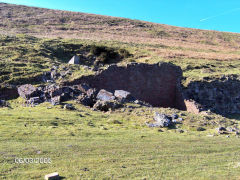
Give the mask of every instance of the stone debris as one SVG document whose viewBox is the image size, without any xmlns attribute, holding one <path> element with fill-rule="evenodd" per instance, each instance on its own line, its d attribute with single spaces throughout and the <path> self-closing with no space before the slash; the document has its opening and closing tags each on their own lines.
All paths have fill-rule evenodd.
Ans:
<svg viewBox="0 0 240 180">
<path fill-rule="evenodd" d="M 225 127 L 219 127 L 215 129 L 218 131 L 227 131 Z"/>
<path fill-rule="evenodd" d="M 84 83 L 81 84 L 75 87 L 77 88 L 84 93 L 87 94 L 87 92 L 90 88 L 91 89 L 88 84 Z"/>
<path fill-rule="evenodd" d="M 23 85 L 18 88 L 19 95 L 26 99 L 26 104 L 32 105 L 34 106 L 39 104 L 43 102 L 49 102 L 53 105 L 60 105 L 62 102 L 70 100 L 76 100 L 76 102 L 92 108 L 95 110 L 103 111 L 107 111 L 114 110 L 123 106 L 124 103 L 130 101 L 130 97 L 135 100 L 135 98 L 131 96 L 129 92 L 122 90 L 115 90 L 116 97 L 112 93 L 104 89 L 102 89 L 98 92 L 96 89 L 92 88 L 87 84 L 85 83 L 75 86 L 61 86 L 55 83 L 44 86 L 36 87 L 29 84 Z M 65 110 L 66 109 L 73 110 L 73 108 L 68 104 L 63 106 Z M 147 106 L 148 104 L 138 100 L 138 104 Z"/>
<path fill-rule="evenodd" d="M 174 113 L 174 114 L 171 115 L 172 119 L 178 119 L 180 117 L 178 115 Z"/>
<path fill-rule="evenodd" d="M 114 110 L 123 106 L 119 103 L 121 102 L 115 101 L 103 101 L 99 100 L 94 104 L 93 108 L 101 111 L 105 111 L 105 112 L 110 110 Z"/>
<path fill-rule="evenodd" d="M 65 109 L 70 110 L 75 110 L 75 107 L 71 104 L 66 104 L 62 107 Z"/>
<path fill-rule="evenodd" d="M 85 106 L 87 106 L 92 107 L 94 104 L 94 100 L 86 95 L 87 94 L 80 94 L 82 95 L 78 96 L 77 101 L 77 103 L 82 104 Z"/>
<path fill-rule="evenodd" d="M 165 114 L 160 114 L 157 112 L 156 111 L 154 118 L 155 122 L 156 120 L 156 124 L 157 124 L 161 127 L 169 127 L 172 123 L 172 121 L 170 117 Z"/>
<path fill-rule="evenodd" d="M 61 97 L 60 96 L 56 96 L 52 98 L 51 99 L 51 104 L 55 106 L 55 105 L 59 105 L 61 102 Z"/>
<path fill-rule="evenodd" d="M 56 172 L 49 174 L 45 175 L 45 180 L 60 180 L 60 177 L 58 172 Z"/>
<path fill-rule="evenodd" d="M 62 68 L 60 71 L 59 68 L 61 68 L 61 65 L 60 67 L 56 66 L 53 66 L 50 71 L 45 72 L 44 71 L 42 76 L 41 79 L 44 83 L 55 83 L 56 81 L 56 80 L 60 79 L 58 80 L 64 79 L 67 75 L 71 75 L 72 74 L 71 70 L 66 67 L 62 67 Z"/>
<path fill-rule="evenodd" d="M 40 97 L 34 97 L 30 98 L 28 101 L 27 99 L 27 104 L 36 105 L 40 104 L 42 101 L 41 102 Z"/>
<path fill-rule="evenodd" d="M 121 90 L 115 90 L 114 95 L 115 97 L 122 101 L 129 100 L 131 100 L 131 93 L 127 91 Z"/>
<path fill-rule="evenodd" d="M 37 90 L 39 89 L 35 87 L 30 84 L 27 84 L 23 85 L 19 87 L 18 88 L 18 92 L 20 96 L 27 100 L 31 98 L 32 97 L 38 97 L 40 94 L 39 90 Z"/>
<path fill-rule="evenodd" d="M 115 95 L 114 97 L 113 93 L 107 91 L 103 89 L 101 89 L 97 95 L 97 99 L 103 101 L 110 101 L 115 99 Z"/>
<path fill-rule="evenodd" d="M 220 134 L 228 134 L 227 129 L 224 127 L 218 127 L 220 128 L 216 128 L 216 129 L 219 135 Z"/>
<path fill-rule="evenodd" d="M 225 116 L 227 116 L 231 114 L 239 114 L 240 112 L 240 96 L 239 92 L 240 86 L 239 76 L 235 75 L 224 75 L 220 78 L 216 78 L 204 79 L 200 81 L 194 81 L 189 83 L 187 87 L 184 91 L 185 97 L 190 100 L 190 99 L 196 102 L 201 105 L 203 110 L 209 110 L 212 112 Z M 196 111 L 197 110 L 192 108 L 191 110 L 192 110 Z"/>
<path fill-rule="evenodd" d="M 153 123 L 147 123 L 145 124 L 149 127 L 168 127 L 172 125 L 173 123 L 171 117 L 169 117 L 169 116 L 165 114 L 161 114 L 157 112 L 155 112 L 154 118 L 155 122 Z"/>
</svg>

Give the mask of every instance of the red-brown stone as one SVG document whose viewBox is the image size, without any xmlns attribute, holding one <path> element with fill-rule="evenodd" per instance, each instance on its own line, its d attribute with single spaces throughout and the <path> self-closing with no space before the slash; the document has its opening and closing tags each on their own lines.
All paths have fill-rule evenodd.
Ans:
<svg viewBox="0 0 240 180">
<path fill-rule="evenodd" d="M 182 71 L 180 67 L 174 65 L 169 63 L 149 64 L 138 64 L 129 64 L 125 67 L 124 65 L 120 67 L 115 65 L 110 66 L 109 68 L 101 72 L 97 75 L 85 76 L 71 83 L 71 85 L 75 85 L 83 83 L 87 83 L 92 87 L 99 89 L 105 89 L 108 91 L 113 92 L 116 90 L 124 90 L 129 92 L 136 98 L 157 107 L 168 107 L 177 108 L 182 110 L 186 109 L 183 98 L 181 92 L 181 85 Z"/>
</svg>

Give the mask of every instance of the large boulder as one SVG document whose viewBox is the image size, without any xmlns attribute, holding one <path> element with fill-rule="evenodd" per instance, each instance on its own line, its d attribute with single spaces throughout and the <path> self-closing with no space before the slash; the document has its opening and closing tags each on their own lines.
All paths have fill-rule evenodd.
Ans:
<svg viewBox="0 0 240 180">
<path fill-rule="evenodd" d="M 122 90 L 115 90 L 114 95 L 116 97 L 120 100 L 123 101 L 129 100 L 133 100 L 133 97 L 132 97 L 130 92 Z"/>
<path fill-rule="evenodd" d="M 46 86 L 46 91 L 49 95 L 51 98 L 56 96 L 60 96 L 63 92 L 62 88 L 59 88 L 61 87 L 55 84 L 50 84 L 52 85 Z"/>
<path fill-rule="evenodd" d="M 79 90 L 83 93 L 85 94 L 90 98 L 95 99 L 97 95 L 97 93 L 96 89 L 90 87 L 88 84 L 84 83 L 82 84 L 81 84 L 77 86 L 78 90 Z"/>
<path fill-rule="evenodd" d="M 168 127 L 172 125 L 173 124 L 172 120 L 173 119 L 165 114 L 161 114 L 157 112 L 155 112 L 154 118 L 155 122 L 153 123 L 147 123 L 145 124 L 149 127 Z"/>
<path fill-rule="evenodd" d="M 61 102 L 61 96 L 54 96 L 56 97 L 52 97 L 51 100 L 51 104 L 55 106 L 55 105 L 59 105 Z"/>
<path fill-rule="evenodd" d="M 33 86 L 30 84 L 26 84 L 21 86 L 18 88 L 18 94 L 23 98 L 28 100 L 29 99 L 32 97 L 38 97 L 40 96 L 42 92 L 37 88 Z"/>
<path fill-rule="evenodd" d="M 99 100 L 94 104 L 93 108 L 101 111 L 105 111 L 105 112 L 107 111 L 116 109 L 122 106 L 118 101 L 103 101 Z"/>
<path fill-rule="evenodd" d="M 161 127 L 169 127 L 172 123 L 171 118 L 169 117 L 165 114 L 161 114 L 157 112 L 156 111 L 154 118 L 155 122 L 156 120 L 156 124 L 157 124 Z"/>
<path fill-rule="evenodd" d="M 97 99 L 103 101 L 110 101 L 115 99 L 115 97 L 112 93 L 107 91 L 103 89 L 101 89 L 97 95 Z"/>
<path fill-rule="evenodd" d="M 94 104 L 94 100 L 90 97 L 84 94 L 83 94 L 79 96 L 78 95 L 77 103 L 83 104 L 84 106 L 88 106 L 92 107 Z"/>
</svg>

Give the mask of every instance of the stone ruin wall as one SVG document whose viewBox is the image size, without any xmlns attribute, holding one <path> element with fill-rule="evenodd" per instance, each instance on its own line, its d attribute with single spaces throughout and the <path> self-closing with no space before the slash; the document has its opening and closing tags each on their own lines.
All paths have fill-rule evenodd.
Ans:
<svg viewBox="0 0 240 180">
<path fill-rule="evenodd" d="M 240 79 L 238 76 L 234 75 L 230 75 L 228 76 L 224 76 L 220 78 L 217 79 L 198 81 L 191 82 L 188 86 L 184 91 L 185 97 L 186 98 L 188 102 L 192 102 L 189 100 L 193 100 L 200 106 L 202 106 L 198 109 L 208 110 L 224 116 L 227 116 L 231 114 L 240 114 Z"/>
<path fill-rule="evenodd" d="M 91 87 L 99 89 L 105 89 L 112 92 L 115 90 L 125 90 L 129 92 L 138 99 L 146 102 L 156 107 L 169 107 L 188 111 L 197 114 L 203 111 L 209 110 L 215 113 L 225 116 L 233 114 L 240 114 L 240 77 L 234 75 L 224 76 L 220 78 L 211 80 L 194 81 L 188 84 L 187 88 L 182 88 L 181 84 L 182 74 L 181 68 L 169 63 L 161 63 L 157 64 L 130 64 L 120 67 L 112 64 L 108 69 L 99 72 L 95 75 L 85 76 L 72 82 L 65 83 L 64 85 L 77 85 L 83 83 L 88 83 Z M 19 97 L 16 86 L 2 86 L 0 89 L 0 100 L 5 100 L 14 99 Z"/>
<path fill-rule="evenodd" d="M 156 107 L 170 107 L 188 111 L 197 114 L 203 111 L 209 110 L 215 113 L 226 116 L 228 114 L 240 114 L 240 80 L 234 76 L 228 76 L 213 80 L 194 81 L 189 84 L 187 88 L 182 88 L 181 84 L 182 74 L 181 68 L 169 63 L 160 63 L 158 64 L 130 64 L 125 67 L 119 67 L 115 65 L 110 66 L 108 69 L 101 72 L 96 75 L 94 75 L 83 77 L 73 82 L 72 84 L 88 83 L 89 85 L 98 89 L 105 89 L 112 92 L 115 90 L 125 90 L 130 92 L 138 99 L 146 102 Z"/>
<path fill-rule="evenodd" d="M 108 69 L 103 71 L 97 75 L 93 75 L 81 78 L 71 83 L 74 84 L 88 83 L 92 87 L 99 89 L 105 89 L 108 91 L 114 92 L 114 90 L 122 90 L 129 91 L 136 98 L 143 101 L 147 102 L 156 107 L 168 107 L 186 110 L 183 98 L 181 92 L 181 84 L 182 72 L 181 68 L 172 64 L 168 63 L 160 63 L 158 64 L 129 64 L 125 67 L 121 67 L 114 65 L 110 66 Z"/>
</svg>

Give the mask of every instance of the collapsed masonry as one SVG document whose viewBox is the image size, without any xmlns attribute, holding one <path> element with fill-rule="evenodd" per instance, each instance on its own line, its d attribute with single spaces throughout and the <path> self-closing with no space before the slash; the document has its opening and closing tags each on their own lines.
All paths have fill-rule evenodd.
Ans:
<svg viewBox="0 0 240 180">
<path fill-rule="evenodd" d="M 196 113 L 208 110 L 226 116 L 230 114 L 240 114 L 240 91 L 240 79 L 236 76 L 224 76 L 218 79 L 198 81 L 191 82 L 188 87 L 183 89 L 181 85 L 182 73 L 181 68 L 170 63 L 148 64 L 139 64 L 136 63 L 125 66 L 120 66 L 112 65 L 105 70 L 99 71 L 94 75 L 84 76 L 72 82 L 67 82 L 60 86 L 55 83 L 42 87 L 35 88 L 29 85 L 18 86 L 19 94 L 26 99 L 30 100 L 34 103 L 39 101 L 49 101 L 54 105 L 70 99 L 76 99 L 83 104 L 93 106 L 98 101 L 97 96 L 101 89 L 103 89 L 110 93 L 117 99 L 119 99 L 114 95 L 115 90 L 123 90 L 123 92 L 128 93 L 133 97 L 140 102 L 147 102 L 144 104 L 149 104 L 156 107 L 169 107 Z M 18 95 L 16 87 L 0 87 L 0 99 L 6 99 L 16 98 Z M 29 97 L 25 97 L 25 95 L 21 94 L 21 89 L 30 93 Z M 106 104 L 102 104 L 98 102 L 97 106 L 105 106 Z"/>
<path fill-rule="evenodd" d="M 185 101 L 187 101 L 193 104 L 193 101 L 189 101 L 190 99 L 194 100 L 195 106 L 195 108 L 193 105 L 192 111 L 196 113 L 197 113 L 202 110 L 209 110 L 212 112 L 223 115 L 224 116 L 228 116 L 234 114 L 240 114 L 240 77 L 236 75 L 229 75 L 227 76 L 223 75 L 222 77 L 217 79 L 216 78 L 208 79 L 210 78 L 200 81 L 196 81 L 189 83 L 188 87 L 184 90 L 185 95 L 186 99 Z"/>
</svg>

